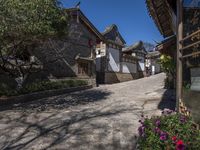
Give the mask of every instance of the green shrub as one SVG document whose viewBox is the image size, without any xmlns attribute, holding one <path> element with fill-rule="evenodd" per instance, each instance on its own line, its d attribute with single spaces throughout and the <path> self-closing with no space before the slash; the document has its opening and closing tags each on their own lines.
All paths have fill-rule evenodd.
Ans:
<svg viewBox="0 0 200 150">
<path fill-rule="evenodd" d="M 46 81 L 35 83 L 29 84 L 24 87 L 21 89 L 17 91 L 17 90 L 10 89 L 4 88 L 0 88 L 0 96 L 10 96 L 26 94 L 31 93 L 42 91 L 49 90 L 57 89 L 61 89 L 65 88 L 74 87 L 83 86 L 88 84 L 87 81 L 81 80 L 64 80 L 60 81 L 56 81 L 50 82 L 52 81 Z"/>
<path fill-rule="evenodd" d="M 139 134 L 138 145 L 138 149 L 143 150 L 175 150 L 173 149 L 180 150 L 186 150 L 184 149 L 193 150 L 200 149 L 200 131 L 196 129 L 196 128 L 193 124 L 191 118 L 178 114 L 172 113 L 172 111 L 167 111 L 160 117 L 154 117 L 149 119 L 147 118 L 143 118 L 139 121 L 141 125 L 138 129 Z"/>
<path fill-rule="evenodd" d="M 161 55 L 160 60 L 161 67 L 165 73 L 169 73 L 174 74 L 175 73 L 176 65 L 175 61 L 174 60 L 171 56 L 167 55 Z"/>
<path fill-rule="evenodd" d="M 176 74 L 176 65 L 175 61 L 171 56 L 167 55 L 161 55 L 159 62 L 163 71 L 165 72 L 167 76 L 165 80 L 165 88 L 170 89 L 176 88 L 174 86 L 174 82 Z"/>
<path fill-rule="evenodd" d="M 9 85 L 4 83 L 0 83 L 0 97 L 2 95 L 6 95 L 4 96 L 9 95 L 15 95 L 16 93 L 16 91 L 12 89 Z"/>
</svg>

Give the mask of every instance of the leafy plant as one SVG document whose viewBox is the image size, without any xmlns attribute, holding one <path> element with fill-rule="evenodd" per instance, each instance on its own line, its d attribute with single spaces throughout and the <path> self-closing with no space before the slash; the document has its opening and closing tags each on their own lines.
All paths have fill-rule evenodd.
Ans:
<svg viewBox="0 0 200 150">
<path fill-rule="evenodd" d="M 23 84 L 29 74 L 42 64 L 37 61 L 31 61 L 30 57 L 34 52 L 35 48 L 44 41 L 48 39 L 53 37 L 57 37 L 65 34 L 67 29 L 67 19 L 65 14 L 58 0 L 0 0 L 0 42 L 0 69 L 16 79 L 21 82 L 21 86 Z"/>
<path fill-rule="evenodd" d="M 62 81 L 56 81 L 50 82 L 52 81 L 46 81 L 30 84 L 25 86 L 18 91 L 16 90 L 10 89 L 6 88 L 8 89 L 2 88 L 0 91 L 0 96 L 11 96 L 25 94 L 37 92 L 41 91 L 57 89 L 62 89 L 70 87 L 74 87 L 83 86 L 88 84 L 87 81 L 83 80 L 64 80 Z"/>
<path fill-rule="evenodd" d="M 162 70 L 166 73 L 167 77 L 165 80 L 165 88 L 174 88 L 174 81 L 176 77 L 176 64 L 174 60 L 171 56 L 167 55 L 161 55 L 159 63 L 161 64 L 161 66 Z"/>
<path fill-rule="evenodd" d="M 176 66 L 175 62 L 171 56 L 167 55 L 161 55 L 160 59 L 160 63 L 162 68 L 164 72 L 174 74 L 175 72 Z"/>
<path fill-rule="evenodd" d="M 199 149 L 200 147 L 200 131 L 194 126 L 192 121 L 190 117 L 187 117 L 180 114 L 176 114 L 175 112 L 171 111 L 167 111 L 162 113 L 164 114 L 160 117 L 154 117 L 149 119 L 147 118 L 142 118 L 142 120 L 140 120 L 141 125 L 138 130 L 139 132 L 138 148 L 142 150 L 160 150 L 164 149 L 171 150 L 177 149 L 175 150 L 183 150 L 187 149 L 190 150 Z"/>
</svg>

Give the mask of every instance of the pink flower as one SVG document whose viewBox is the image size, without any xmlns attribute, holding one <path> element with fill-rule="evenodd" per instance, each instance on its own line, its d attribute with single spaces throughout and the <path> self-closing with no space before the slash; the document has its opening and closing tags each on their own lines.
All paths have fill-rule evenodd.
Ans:
<svg viewBox="0 0 200 150">
<path fill-rule="evenodd" d="M 167 140 L 167 137 L 165 136 L 160 136 L 160 140 L 163 141 Z"/>
<path fill-rule="evenodd" d="M 165 132 L 161 131 L 160 136 L 160 140 L 164 141 L 167 140 L 168 136 L 169 135 Z"/>
<path fill-rule="evenodd" d="M 143 125 L 139 127 L 138 130 L 140 136 L 143 137 L 145 136 L 145 127 Z"/>
<path fill-rule="evenodd" d="M 160 120 L 156 120 L 156 126 L 159 127 L 161 123 Z"/>
<path fill-rule="evenodd" d="M 154 130 L 154 131 L 156 134 L 160 134 L 161 131 L 157 126 Z"/>
<path fill-rule="evenodd" d="M 174 135 L 172 138 L 172 142 L 173 140 L 175 142 L 177 139 L 176 135 L 175 137 Z"/>
</svg>

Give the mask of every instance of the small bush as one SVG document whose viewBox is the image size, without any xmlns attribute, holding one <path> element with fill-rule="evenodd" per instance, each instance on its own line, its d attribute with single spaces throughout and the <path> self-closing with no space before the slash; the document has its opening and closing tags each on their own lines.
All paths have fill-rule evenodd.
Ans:
<svg viewBox="0 0 200 150">
<path fill-rule="evenodd" d="M 11 88 L 11 87 L 4 83 L 0 83 L 0 96 L 3 95 L 7 95 L 16 94 L 16 91 Z"/>
<path fill-rule="evenodd" d="M 167 76 L 165 80 L 165 88 L 169 89 L 173 89 L 175 88 L 174 86 L 174 82 L 176 74 L 176 65 L 175 61 L 171 56 L 167 55 L 161 55 L 159 62 L 163 71 L 165 72 Z"/>
<path fill-rule="evenodd" d="M 70 87 L 74 87 L 83 86 L 88 84 L 87 81 L 81 80 L 64 80 L 62 81 L 56 81 L 50 82 L 52 81 L 46 81 L 35 83 L 29 84 L 24 87 L 21 89 L 17 91 L 18 90 L 16 90 L 1 88 L 0 92 L 0 96 L 12 96 L 25 94 L 37 92 L 41 91 L 57 89 L 61 89 Z"/>
<path fill-rule="evenodd" d="M 200 149 L 200 131 L 196 129 L 196 128 L 193 124 L 191 118 L 178 114 L 174 113 L 171 111 L 167 111 L 160 117 L 154 117 L 149 119 L 147 118 L 143 118 L 139 121 L 141 125 L 138 129 L 139 134 L 138 145 L 138 149 L 143 150 L 187 150 L 193 150 Z"/>
</svg>

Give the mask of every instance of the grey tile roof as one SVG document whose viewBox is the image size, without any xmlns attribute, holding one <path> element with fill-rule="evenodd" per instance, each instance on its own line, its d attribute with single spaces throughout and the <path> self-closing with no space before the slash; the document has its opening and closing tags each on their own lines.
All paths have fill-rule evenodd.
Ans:
<svg viewBox="0 0 200 150">
<path fill-rule="evenodd" d="M 147 53 L 143 45 L 143 42 L 141 41 L 139 41 L 134 44 L 130 46 L 126 47 L 122 49 L 122 52 L 141 52 L 145 54 Z"/>
<path fill-rule="evenodd" d="M 114 24 L 112 24 L 112 25 L 106 28 L 106 29 L 102 34 L 105 38 L 105 39 L 114 41 L 114 42 L 122 44 L 126 44 L 126 43 L 122 36 L 119 32 L 118 27 Z"/>
</svg>

